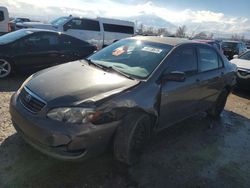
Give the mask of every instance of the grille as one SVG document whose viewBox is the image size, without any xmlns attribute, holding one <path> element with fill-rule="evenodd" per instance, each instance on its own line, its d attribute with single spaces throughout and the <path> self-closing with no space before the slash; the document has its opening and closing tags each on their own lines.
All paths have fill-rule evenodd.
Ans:
<svg viewBox="0 0 250 188">
<path fill-rule="evenodd" d="M 26 88 L 24 87 L 21 91 L 19 97 L 19 99 L 22 105 L 28 110 L 33 113 L 37 113 L 42 110 L 42 109 L 46 104 L 46 102 L 45 102 L 30 91 Z"/>
</svg>

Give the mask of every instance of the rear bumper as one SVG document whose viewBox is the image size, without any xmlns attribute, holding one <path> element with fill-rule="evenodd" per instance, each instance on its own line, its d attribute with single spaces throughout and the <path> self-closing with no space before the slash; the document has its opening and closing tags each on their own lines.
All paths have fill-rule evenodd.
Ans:
<svg viewBox="0 0 250 188">
<path fill-rule="evenodd" d="M 120 122 L 118 121 L 110 123 L 99 125 L 94 125 L 90 123 L 83 125 L 66 125 L 66 126 L 62 123 L 51 120 L 45 117 L 36 117 L 29 112 L 18 102 L 16 93 L 11 97 L 10 108 L 10 112 L 13 124 L 18 133 L 32 146 L 43 153 L 58 159 L 65 160 L 80 160 L 88 158 L 95 156 L 104 152 L 111 140 L 116 128 Z"/>
</svg>

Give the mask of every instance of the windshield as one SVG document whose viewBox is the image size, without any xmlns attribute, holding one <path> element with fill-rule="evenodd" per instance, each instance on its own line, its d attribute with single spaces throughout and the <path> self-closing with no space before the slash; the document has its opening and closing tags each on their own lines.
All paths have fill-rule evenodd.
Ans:
<svg viewBox="0 0 250 188">
<path fill-rule="evenodd" d="M 247 52 L 243 54 L 239 57 L 240 59 L 249 60 L 250 60 L 250 51 Z"/>
<path fill-rule="evenodd" d="M 6 44 L 14 41 L 28 35 L 33 33 L 32 31 L 24 30 L 17 30 L 19 31 L 15 31 L 4 35 L 0 37 L 0 44 Z"/>
<path fill-rule="evenodd" d="M 133 39 L 124 39 L 113 44 L 94 54 L 87 59 L 91 60 L 94 63 L 115 69 L 121 71 L 129 76 L 141 79 L 144 79 L 148 77 L 160 63 L 172 48 L 172 46 L 164 44 L 150 42 L 137 40 Z"/>
<path fill-rule="evenodd" d="M 237 48 L 237 44 L 239 43 L 233 42 L 223 42 L 222 44 L 222 48 L 227 48 L 236 49 Z"/>
<path fill-rule="evenodd" d="M 52 25 L 57 26 L 64 24 L 68 19 L 68 17 L 62 17 L 58 18 L 50 22 Z"/>
</svg>

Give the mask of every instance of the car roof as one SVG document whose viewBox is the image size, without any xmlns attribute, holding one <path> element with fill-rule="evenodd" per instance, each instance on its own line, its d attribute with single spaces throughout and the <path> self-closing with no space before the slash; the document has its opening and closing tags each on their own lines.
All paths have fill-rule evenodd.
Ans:
<svg viewBox="0 0 250 188">
<path fill-rule="evenodd" d="M 142 40 L 152 42 L 160 43 L 169 45 L 174 46 L 176 46 L 180 44 L 187 43 L 196 43 L 198 42 L 187 39 L 183 38 L 169 37 L 165 37 L 149 36 L 136 36 L 134 37 L 133 38 L 133 39 Z"/>
</svg>

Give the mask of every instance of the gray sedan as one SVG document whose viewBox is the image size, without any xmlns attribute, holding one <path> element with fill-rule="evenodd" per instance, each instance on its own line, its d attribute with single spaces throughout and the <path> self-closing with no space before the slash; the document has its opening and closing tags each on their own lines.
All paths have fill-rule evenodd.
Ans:
<svg viewBox="0 0 250 188">
<path fill-rule="evenodd" d="M 108 146 L 112 145 L 115 158 L 125 163 L 132 164 L 137 161 L 139 155 L 154 131 L 159 131 L 200 112 L 205 111 L 213 118 L 218 118 L 224 107 L 229 93 L 235 82 L 235 73 L 236 67 L 232 64 L 215 49 L 210 45 L 182 39 L 174 38 L 148 37 L 135 37 L 118 41 L 94 54 L 87 59 L 68 63 L 47 69 L 37 73 L 28 78 L 17 92 L 12 96 L 10 104 L 10 111 L 14 126 L 27 142 L 42 152 L 57 158 L 67 160 L 85 159 L 102 153 Z"/>
</svg>

